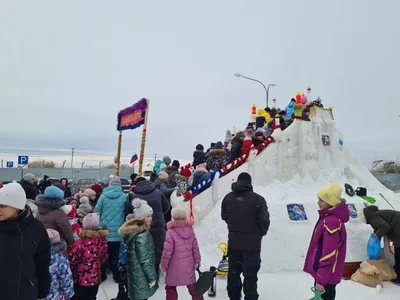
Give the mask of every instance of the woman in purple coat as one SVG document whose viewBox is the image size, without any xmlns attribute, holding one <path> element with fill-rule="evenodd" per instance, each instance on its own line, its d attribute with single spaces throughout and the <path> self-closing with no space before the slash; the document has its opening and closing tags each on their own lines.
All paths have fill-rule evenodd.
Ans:
<svg viewBox="0 0 400 300">
<path fill-rule="evenodd" d="M 203 296 L 196 296 L 195 289 L 196 278 L 195 274 L 195 270 L 200 266 L 201 258 L 197 240 L 194 230 L 193 231 L 194 220 L 188 219 L 185 210 L 178 208 L 172 208 L 171 215 L 173 220 L 166 225 L 168 229 L 161 261 L 161 269 L 165 272 L 167 272 L 165 281 L 166 285 L 166 300 L 174 300 L 178 299 L 178 296 L 176 288 L 178 286 L 187 286 L 189 293 L 192 297 L 192 300 L 204 300 Z"/>
<path fill-rule="evenodd" d="M 327 187 L 322 189 L 317 193 L 319 210 L 319 218 L 313 232 L 304 267 L 304 272 L 309 273 L 315 280 L 315 286 L 316 290 L 324 292 L 321 299 L 330 300 L 334 300 L 336 295 L 336 285 L 340 283 L 342 276 L 345 262 L 347 241 L 347 235 L 345 223 L 349 221 L 349 211 L 347 205 L 341 198 L 342 188 L 336 184 L 332 184 Z"/>
</svg>

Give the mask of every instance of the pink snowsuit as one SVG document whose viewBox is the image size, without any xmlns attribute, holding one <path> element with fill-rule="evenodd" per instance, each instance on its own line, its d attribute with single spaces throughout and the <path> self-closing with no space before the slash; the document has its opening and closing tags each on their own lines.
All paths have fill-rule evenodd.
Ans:
<svg viewBox="0 0 400 300">
<path fill-rule="evenodd" d="M 193 229 L 194 221 L 190 219 L 186 220 L 173 220 L 167 224 L 168 231 L 167 231 L 165 244 L 161 260 L 161 268 L 167 271 L 165 282 L 166 284 L 167 300 L 178 299 L 176 288 L 176 286 L 187 286 L 190 294 L 192 295 L 192 299 L 197 300 L 203 299 L 203 296 L 195 296 L 195 284 L 196 280 L 195 269 L 195 265 L 200 265 L 201 258 L 197 240 Z"/>
<path fill-rule="evenodd" d="M 342 276 L 345 262 L 347 241 L 347 236 L 345 223 L 349 221 L 349 211 L 345 202 L 341 202 L 338 206 L 323 211 L 319 211 L 320 216 L 313 233 L 305 262 L 304 267 L 304 272 L 308 273 L 315 279 L 316 283 L 320 284 L 324 286 L 327 284 L 336 284 L 340 283 Z"/>
</svg>

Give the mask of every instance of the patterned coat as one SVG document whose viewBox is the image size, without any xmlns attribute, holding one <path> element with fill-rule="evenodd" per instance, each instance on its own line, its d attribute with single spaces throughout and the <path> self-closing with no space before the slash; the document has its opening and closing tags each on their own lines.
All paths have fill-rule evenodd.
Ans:
<svg viewBox="0 0 400 300">
<path fill-rule="evenodd" d="M 129 197 L 125 194 L 120 186 L 110 186 L 105 188 L 103 193 L 100 197 L 96 205 L 94 212 L 100 214 L 100 227 L 108 229 L 110 233 L 106 240 L 109 242 L 117 242 L 122 241 L 118 234 L 118 229 L 124 224 L 125 218 L 125 208 Z"/>
<path fill-rule="evenodd" d="M 49 295 L 44 299 L 48 300 L 62 300 L 71 298 L 74 294 L 74 285 L 72 275 L 70 268 L 70 264 L 66 255 L 66 244 L 61 242 L 62 243 L 56 243 L 51 245 L 51 264 L 49 269 L 51 277 L 51 284 L 50 291 Z"/>
<path fill-rule="evenodd" d="M 127 269 L 129 292 L 130 299 L 148 299 L 154 295 L 158 288 L 155 256 L 155 252 L 152 237 L 149 231 L 150 226 L 141 221 L 129 220 L 119 229 L 119 233 L 124 239 L 124 241 L 128 248 L 127 255 Z M 150 283 L 155 283 L 151 288 L 149 285 Z"/>
<path fill-rule="evenodd" d="M 229 159 L 225 150 L 223 149 L 214 149 L 209 152 L 209 156 L 206 161 L 207 169 L 213 171 L 221 169 L 226 165 L 229 163 Z"/>
<path fill-rule="evenodd" d="M 107 242 L 106 238 L 109 234 L 108 230 L 103 229 L 95 230 L 86 230 L 82 229 L 79 235 L 80 239 L 75 242 L 74 249 L 70 256 L 70 262 L 73 275 L 74 283 L 83 286 L 91 286 L 99 284 L 101 280 L 101 265 L 107 260 L 108 256 Z"/>
</svg>

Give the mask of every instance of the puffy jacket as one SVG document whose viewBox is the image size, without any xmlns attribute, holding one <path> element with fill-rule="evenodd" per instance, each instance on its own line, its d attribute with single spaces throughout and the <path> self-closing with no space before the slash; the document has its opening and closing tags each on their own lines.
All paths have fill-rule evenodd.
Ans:
<svg viewBox="0 0 400 300">
<path fill-rule="evenodd" d="M 207 169 L 209 170 L 213 170 L 213 171 L 221 169 L 230 162 L 229 161 L 226 151 L 223 149 L 214 149 L 209 152 L 209 156 L 206 161 Z"/>
<path fill-rule="evenodd" d="M 108 256 L 107 240 L 106 239 L 109 233 L 109 231 L 105 229 L 100 229 L 98 230 L 81 230 L 79 235 L 80 239 L 75 242 L 74 249 L 70 256 L 71 269 L 73 274 L 74 282 L 77 284 L 84 286 L 91 286 L 99 284 L 101 280 L 101 265 L 107 260 Z"/>
<path fill-rule="evenodd" d="M 156 263 L 159 264 L 161 260 L 161 257 L 164 245 L 166 232 L 165 216 L 170 210 L 170 203 L 168 199 L 161 192 L 155 188 L 154 184 L 146 180 L 147 181 L 141 181 L 137 184 L 135 192 L 132 197 L 132 199 L 139 198 L 143 200 L 147 201 L 148 205 L 153 208 L 153 213 L 152 217 L 153 219 L 150 230 L 151 234 L 153 237 L 156 256 Z"/>
<path fill-rule="evenodd" d="M 165 283 L 170 286 L 185 286 L 190 285 L 196 282 L 195 265 L 200 265 L 201 259 L 198 242 L 193 229 L 194 222 L 191 218 L 187 220 L 176 220 L 169 222 L 167 226 L 168 228 L 166 239 L 161 262 L 161 268 L 167 271 Z"/>
<path fill-rule="evenodd" d="M 243 180 L 238 180 L 237 182 L 232 184 L 232 192 L 226 195 L 222 202 L 221 213 L 221 218 L 227 223 L 229 232 L 228 239 L 228 245 L 238 250 L 257 250 L 261 249 L 261 245 L 262 237 L 266 235 L 270 224 L 269 214 L 266 202 L 264 198 L 258 194 L 253 192 L 253 188 L 251 184 Z"/>
<path fill-rule="evenodd" d="M 127 254 L 127 272 L 129 289 L 129 295 L 130 299 L 148 299 L 154 295 L 158 288 L 155 255 L 153 241 L 152 237 L 149 231 L 149 226 L 141 221 L 129 220 L 119 229 L 119 233 L 123 238 L 128 249 Z M 155 282 L 155 285 L 150 288 L 149 284 Z"/>
<path fill-rule="evenodd" d="M 118 234 L 118 229 L 124 224 L 126 213 L 125 209 L 129 197 L 125 194 L 120 186 L 110 186 L 105 188 L 96 205 L 94 212 L 100 214 L 100 227 L 109 229 L 109 235 L 107 238 L 107 242 L 118 242 L 122 240 Z"/>
<path fill-rule="evenodd" d="M 0 300 L 35 300 L 44 298 L 48 295 L 50 288 L 50 275 L 49 271 L 50 261 L 50 244 L 48 235 L 42 223 L 34 218 L 30 209 L 27 205 L 25 210 L 20 213 L 16 219 L 4 221 L 0 221 Z"/>
<path fill-rule="evenodd" d="M 319 284 L 323 286 L 327 284 L 336 284 L 340 283 L 342 276 L 345 262 L 347 241 L 347 235 L 345 223 L 348 222 L 350 217 L 348 208 L 345 202 L 341 202 L 338 206 L 323 211 L 319 211 L 319 218 L 313 232 L 306 258 L 304 266 L 304 272 L 309 273 L 315 280 Z"/>
<path fill-rule="evenodd" d="M 28 199 L 32 199 L 32 200 L 36 199 L 36 198 L 38 194 L 38 190 L 35 185 L 33 185 L 24 180 L 21 180 L 20 183 L 25 192 L 27 200 Z"/>
<path fill-rule="evenodd" d="M 197 165 L 205 163 L 205 155 L 204 151 L 200 150 L 195 150 L 193 153 L 193 166 L 195 169 Z"/>
<path fill-rule="evenodd" d="M 35 203 L 38 208 L 38 212 L 36 218 L 41 221 L 46 229 L 51 229 L 55 230 L 59 232 L 61 241 L 65 241 L 68 245 L 72 246 L 74 244 L 74 240 L 73 231 L 68 218 L 64 211 L 60 209 L 65 203 L 63 199 L 49 198 L 44 197 L 43 195 L 39 195 L 36 199 Z"/>
<path fill-rule="evenodd" d="M 387 236 L 394 244 L 395 247 L 400 247 L 400 212 L 393 210 L 381 210 L 376 206 L 371 205 L 371 206 L 364 208 L 363 210 L 367 224 L 369 224 L 372 226 L 377 237 L 381 239 L 383 236 Z"/>
<path fill-rule="evenodd" d="M 62 242 L 63 243 L 56 243 L 51 245 L 51 264 L 50 269 L 51 283 L 50 292 L 46 299 L 47 300 L 63 300 L 71 298 L 74 294 L 74 285 L 69 261 L 66 255 L 66 244 Z"/>
</svg>

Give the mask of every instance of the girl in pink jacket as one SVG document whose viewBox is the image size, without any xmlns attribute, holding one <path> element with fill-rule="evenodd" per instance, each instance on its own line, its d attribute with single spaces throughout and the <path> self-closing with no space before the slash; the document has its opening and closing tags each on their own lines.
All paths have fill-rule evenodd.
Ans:
<svg viewBox="0 0 400 300">
<path fill-rule="evenodd" d="M 347 236 L 345 224 L 349 221 L 349 211 L 347 205 L 341 198 L 342 188 L 336 184 L 332 184 L 325 188 L 321 189 L 318 193 L 319 218 L 313 232 L 310 244 L 304 266 L 304 272 L 308 273 L 314 278 L 316 290 L 323 292 L 322 299 L 327 300 L 334 300 L 336 296 L 336 285 L 340 283 L 342 276 L 345 263 L 347 240 Z"/>
<path fill-rule="evenodd" d="M 201 259 L 198 243 L 193 228 L 194 220 L 188 219 L 185 210 L 178 208 L 172 208 L 171 215 L 173 220 L 167 224 L 168 231 L 167 231 L 165 244 L 161 260 L 161 269 L 165 272 L 167 272 L 165 281 L 166 285 L 166 300 L 178 300 L 177 286 L 187 286 L 189 293 L 192 297 L 192 300 L 204 300 L 203 296 L 196 296 L 195 289 L 196 278 L 195 271 L 200 265 Z"/>
</svg>

